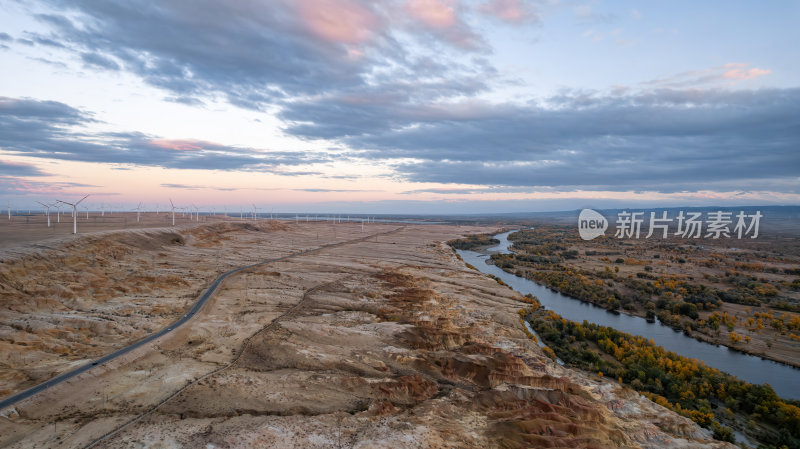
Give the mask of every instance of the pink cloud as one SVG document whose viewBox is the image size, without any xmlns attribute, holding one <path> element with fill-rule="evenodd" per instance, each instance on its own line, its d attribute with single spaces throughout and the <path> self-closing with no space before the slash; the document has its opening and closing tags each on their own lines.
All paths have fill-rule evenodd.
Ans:
<svg viewBox="0 0 800 449">
<path fill-rule="evenodd" d="M 772 71 L 767 69 L 754 68 L 750 69 L 736 68 L 735 69 L 729 70 L 723 73 L 722 77 L 726 79 L 737 80 L 749 80 L 757 78 L 761 76 L 767 75 L 772 73 Z"/>
<path fill-rule="evenodd" d="M 148 142 L 156 147 L 176 151 L 197 151 L 208 147 L 209 143 L 207 142 L 192 140 L 181 140 L 159 139 L 153 139 Z"/>
<path fill-rule="evenodd" d="M 375 33 L 381 25 L 379 19 L 371 10 L 352 0 L 297 0 L 295 4 L 300 17 L 303 22 L 312 33 L 329 42 L 348 44 L 359 44 L 367 42 Z"/>
<path fill-rule="evenodd" d="M 483 14 L 494 17 L 503 21 L 513 24 L 520 24 L 535 18 L 532 10 L 521 0 L 491 0 L 480 5 L 477 9 Z"/>
<path fill-rule="evenodd" d="M 454 46 L 469 50 L 477 49 L 483 45 L 482 39 L 463 21 L 460 15 L 460 3 L 456 0 L 408 0 L 404 7 L 405 12 L 412 22 L 412 27 L 423 29 L 438 38 Z"/>
<path fill-rule="evenodd" d="M 683 72 L 668 77 L 650 81 L 642 84 L 665 88 L 678 88 L 695 87 L 703 85 L 725 83 L 730 85 L 734 85 L 741 81 L 746 81 L 755 79 L 773 73 L 768 69 L 763 69 L 754 67 L 749 69 L 749 63 L 728 63 L 723 65 L 701 70 L 695 70 Z"/>
<path fill-rule="evenodd" d="M 410 15 L 414 18 L 433 28 L 448 28 L 456 25 L 457 19 L 453 0 L 410 0 L 407 4 L 407 9 Z"/>
</svg>

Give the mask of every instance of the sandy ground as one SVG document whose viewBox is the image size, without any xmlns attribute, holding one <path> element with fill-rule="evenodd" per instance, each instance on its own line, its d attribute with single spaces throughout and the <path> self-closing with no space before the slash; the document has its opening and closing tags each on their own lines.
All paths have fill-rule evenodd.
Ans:
<svg viewBox="0 0 800 449">
<path fill-rule="evenodd" d="M 43 212 L 34 210 L 29 214 L 25 212 L 14 213 L 9 221 L 6 214 L 0 214 L 0 249 L 18 246 L 25 243 L 48 241 L 56 241 L 72 237 L 73 223 L 71 213 L 62 214 L 59 220 L 53 208 L 50 218 L 51 226 L 47 227 L 47 219 Z M 151 212 L 142 212 L 137 219 L 137 212 L 118 212 L 102 214 L 98 212 L 90 212 L 87 216 L 85 212 L 78 213 L 77 226 L 78 234 L 82 235 L 113 230 L 125 230 L 167 227 L 172 227 L 171 214 L 163 211 L 159 213 Z M 234 217 L 225 217 L 221 215 L 204 215 L 199 217 L 199 222 L 187 215 L 176 213 L 175 226 L 180 227 L 211 223 L 226 220 L 238 220 L 238 214 Z"/>
<path fill-rule="evenodd" d="M 425 226 L 370 225 L 363 234 L 360 225 L 307 224 L 249 228 L 227 224 L 177 231 L 184 243 L 173 243 L 174 231 L 125 232 L 141 249 L 107 266 L 113 281 L 130 282 L 120 274 L 151 252 L 159 253 L 159 263 L 149 265 L 154 277 L 167 268 L 186 282 L 157 293 L 157 288 L 141 293 L 149 298 L 132 305 L 129 326 L 159 327 L 151 312 L 155 304 L 177 310 L 163 313 L 162 323 L 178 315 L 217 274 L 231 267 L 336 242 L 342 244 L 242 272 L 229 278 L 198 316 L 172 334 L 0 412 L 0 447 L 94 447 L 283 448 L 658 447 L 732 447 L 709 439 L 708 431 L 608 380 L 565 369 L 552 362 L 526 334 L 517 312 L 526 305 L 516 293 L 464 265 L 443 242 L 467 233 L 487 232 L 491 229 L 431 225 Z M 52 323 L 58 315 L 89 316 L 97 307 L 110 314 L 125 303 L 114 296 L 96 302 L 88 292 L 73 291 L 77 298 L 85 297 L 84 309 L 52 309 L 39 321 Z M 123 329 L 111 327 L 88 338 L 102 341 L 102 353 L 132 337 L 112 336 Z M 54 372 L 65 369 L 48 351 L 39 351 Z M 119 233 L 95 237 L 99 243 L 122 240 Z"/>
</svg>

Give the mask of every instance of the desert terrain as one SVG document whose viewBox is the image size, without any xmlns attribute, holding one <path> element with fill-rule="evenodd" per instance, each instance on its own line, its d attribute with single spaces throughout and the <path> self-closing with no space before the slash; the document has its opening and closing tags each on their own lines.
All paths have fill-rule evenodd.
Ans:
<svg viewBox="0 0 800 449">
<path fill-rule="evenodd" d="M 562 367 L 546 356 L 519 319 L 527 301 L 514 291 L 467 267 L 445 242 L 465 235 L 495 232 L 494 228 L 433 225 L 357 224 L 218 221 L 172 227 L 113 230 L 4 245 L 0 267 L 1 397 L 17 392 L 135 341 L 179 318 L 213 280 L 226 271 L 263 260 L 287 257 L 230 275 L 196 317 L 158 340 L 0 411 L 0 447 L 19 448 L 42 447 L 370 448 L 571 447 L 734 447 L 711 439 L 711 432 L 608 379 Z"/>
</svg>

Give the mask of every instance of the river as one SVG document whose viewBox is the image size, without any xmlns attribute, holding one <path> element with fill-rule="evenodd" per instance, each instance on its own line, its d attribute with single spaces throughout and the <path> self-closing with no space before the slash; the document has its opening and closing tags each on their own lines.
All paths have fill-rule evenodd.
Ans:
<svg viewBox="0 0 800 449">
<path fill-rule="evenodd" d="M 800 369 L 719 346 L 699 341 L 669 327 L 658 323 L 648 323 L 645 319 L 620 313 L 616 314 L 597 306 L 566 296 L 530 280 L 516 276 L 486 262 L 489 255 L 467 250 L 457 250 L 458 254 L 466 261 L 482 272 L 496 276 L 519 293 L 536 295 L 543 306 L 569 320 L 580 322 L 586 321 L 600 325 L 611 327 L 630 334 L 651 338 L 657 344 L 680 355 L 701 360 L 707 365 L 733 375 L 745 381 L 756 384 L 769 383 L 779 396 L 790 399 L 800 399 Z M 514 231 L 494 235 L 501 243 L 488 251 L 508 253 L 511 243 L 507 237 Z"/>
</svg>

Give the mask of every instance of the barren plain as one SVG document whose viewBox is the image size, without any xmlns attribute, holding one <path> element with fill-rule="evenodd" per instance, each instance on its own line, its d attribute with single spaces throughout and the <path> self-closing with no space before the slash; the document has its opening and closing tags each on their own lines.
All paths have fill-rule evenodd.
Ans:
<svg viewBox="0 0 800 449">
<path fill-rule="evenodd" d="M 370 224 L 362 231 L 360 224 L 241 222 L 221 222 L 176 227 L 110 231 L 5 246 L 0 267 L 0 396 L 5 397 L 139 339 L 180 317 L 220 273 L 263 260 L 296 255 L 231 275 L 195 318 L 159 339 L 0 412 L 0 447 L 304 448 L 733 447 L 711 439 L 710 432 L 610 380 L 561 367 L 545 355 L 521 323 L 518 311 L 527 305 L 517 293 L 465 265 L 444 242 L 468 234 L 494 232 L 494 228 L 433 225 Z"/>
</svg>

